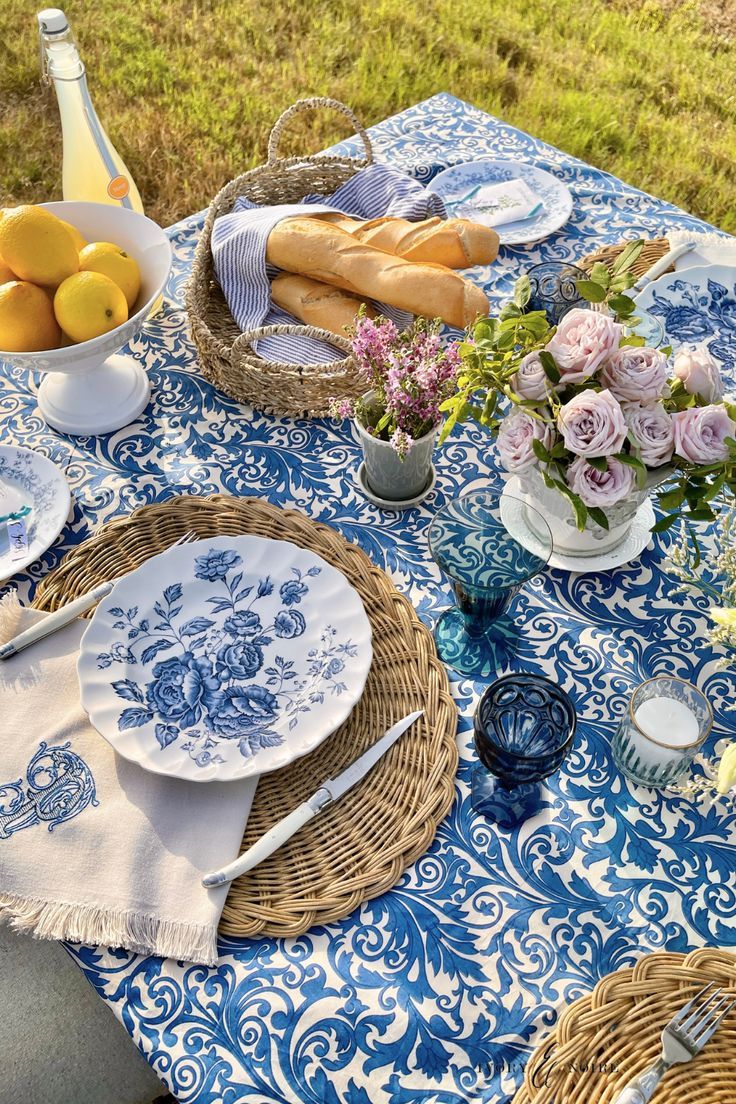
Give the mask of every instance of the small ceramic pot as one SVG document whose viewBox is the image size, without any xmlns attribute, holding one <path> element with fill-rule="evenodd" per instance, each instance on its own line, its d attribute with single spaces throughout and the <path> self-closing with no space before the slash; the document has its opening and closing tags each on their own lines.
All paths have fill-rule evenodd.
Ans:
<svg viewBox="0 0 736 1104">
<path fill-rule="evenodd" d="M 422 437 L 414 441 L 408 455 L 402 460 L 389 443 L 372 436 L 356 417 L 354 424 L 364 453 L 367 482 L 376 496 L 387 501 L 400 502 L 415 498 L 427 487 L 431 477 L 432 456 L 439 426 L 435 427 Z"/>
<path fill-rule="evenodd" d="M 540 513 L 545 519 L 552 533 L 554 551 L 563 555 L 580 557 L 595 556 L 611 551 L 618 547 L 627 537 L 638 509 L 648 496 L 653 488 L 665 478 L 669 469 L 661 469 L 651 473 L 646 487 L 635 491 L 625 500 L 605 510 L 610 525 L 607 531 L 589 518 L 584 529 L 580 531 L 577 527 L 574 512 L 568 499 L 557 490 L 546 486 L 538 470 L 534 467 L 519 478 L 524 500 L 533 508 L 529 515 L 530 521 Z"/>
</svg>

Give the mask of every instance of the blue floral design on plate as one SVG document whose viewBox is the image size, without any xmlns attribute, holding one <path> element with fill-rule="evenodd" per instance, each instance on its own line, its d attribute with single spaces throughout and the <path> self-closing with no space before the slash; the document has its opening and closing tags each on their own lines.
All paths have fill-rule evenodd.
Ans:
<svg viewBox="0 0 736 1104">
<path fill-rule="evenodd" d="M 661 319 L 668 339 L 676 346 L 684 344 L 691 345 L 704 343 L 715 358 L 731 375 L 736 368 L 736 268 L 715 265 L 695 267 L 664 275 L 645 288 L 637 298 L 637 305 Z"/>
<path fill-rule="evenodd" d="M 225 538 L 174 548 L 126 578 L 101 608 L 85 638 L 80 663 L 83 698 L 94 722 L 117 749 L 154 770 L 223 779 L 275 769 L 295 757 L 288 749 L 290 733 L 299 735 L 292 743 L 300 755 L 315 745 L 314 733 L 326 735 L 343 720 L 361 692 L 370 662 L 370 628 L 360 599 L 341 574 L 314 555 L 286 542 L 247 537 L 236 540 Z M 286 753 L 267 757 L 261 753 L 283 748 Z M 161 588 L 161 575 L 177 579 Z M 141 733 L 133 743 L 127 737 Z"/>
<path fill-rule="evenodd" d="M 19 492 L 24 503 L 32 509 L 26 520 L 28 548 L 25 556 L 16 560 L 11 560 L 5 526 L 0 523 L 0 581 L 20 571 L 43 553 L 54 541 L 66 522 L 70 505 L 70 491 L 63 474 L 46 456 L 28 449 L 0 444 L 0 484 L 5 483 Z"/>
</svg>

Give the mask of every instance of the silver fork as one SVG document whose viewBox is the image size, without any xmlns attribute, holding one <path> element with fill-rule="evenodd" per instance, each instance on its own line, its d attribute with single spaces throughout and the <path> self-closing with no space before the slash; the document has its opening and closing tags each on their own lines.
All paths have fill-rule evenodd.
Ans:
<svg viewBox="0 0 736 1104">
<path fill-rule="evenodd" d="M 629 1083 L 616 1098 L 613 1104 L 647 1104 L 661 1080 L 671 1066 L 688 1062 L 700 1052 L 712 1037 L 725 1017 L 736 1004 L 736 1000 L 729 1000 L 728 996 L 721 996 L 723 989 L 713 987 L 715 983 L 711 983 L 702 989 L 675 1015 L 662 1032 L 662 1054 L 654 1064 Z"/>
<path fill-rule="evenodd" d="M 80 615 L 109 595 L 118 581 L 130 573 L 126 572 L 114 579 L 101 584 L 48 615 L 0 647 L 0 661 L 5 660 L 45 638 L 71 623 Z M 169 547 L 175 547 L 193 542 L 199 539 L 194 531 L 189 531 Z"/>
</svg>

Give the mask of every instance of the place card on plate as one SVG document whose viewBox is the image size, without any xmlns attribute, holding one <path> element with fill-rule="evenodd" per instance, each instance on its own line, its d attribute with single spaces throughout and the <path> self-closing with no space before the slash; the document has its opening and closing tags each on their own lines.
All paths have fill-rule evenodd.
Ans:
<svg viewBox="0 0 736 1104">
<path fill-rule="evenodd" d="M 536 214 L 542 207 L 539 197 L 522 179 L 515 179 L 495 184 L 480 185 L 465 196 L 448 197 L 447 204 L 456 216 L 467 218 L 490 227 L 495 227 L 525 220 Z"/>
</svg>

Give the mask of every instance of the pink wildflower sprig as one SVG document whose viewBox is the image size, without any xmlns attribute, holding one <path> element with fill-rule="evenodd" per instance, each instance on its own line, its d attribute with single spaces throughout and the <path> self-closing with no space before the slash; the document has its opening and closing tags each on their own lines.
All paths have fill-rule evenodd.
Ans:
<svg viewBox="0 0 736 1104">
<path fill-rule="evenodd" d="M 439 334 L 440 322 L 417 320 L 411 328 L 401 333 L 389 319 L 380 317 L 373 320 L 362 314 L 358 319 L 352 343 L 353 355 L 372 397 L 352 403 L 348 400 L 332 400 L 329 414 L 336 418 L 356 417 L 369 433 L 389 443 L 403 459 L 408 453 L 413 441 L 423 436 L 442 421 L 441 405 L 453 393 L 461 359 L 456 343 L 444 344 Z"/>
</svg>

